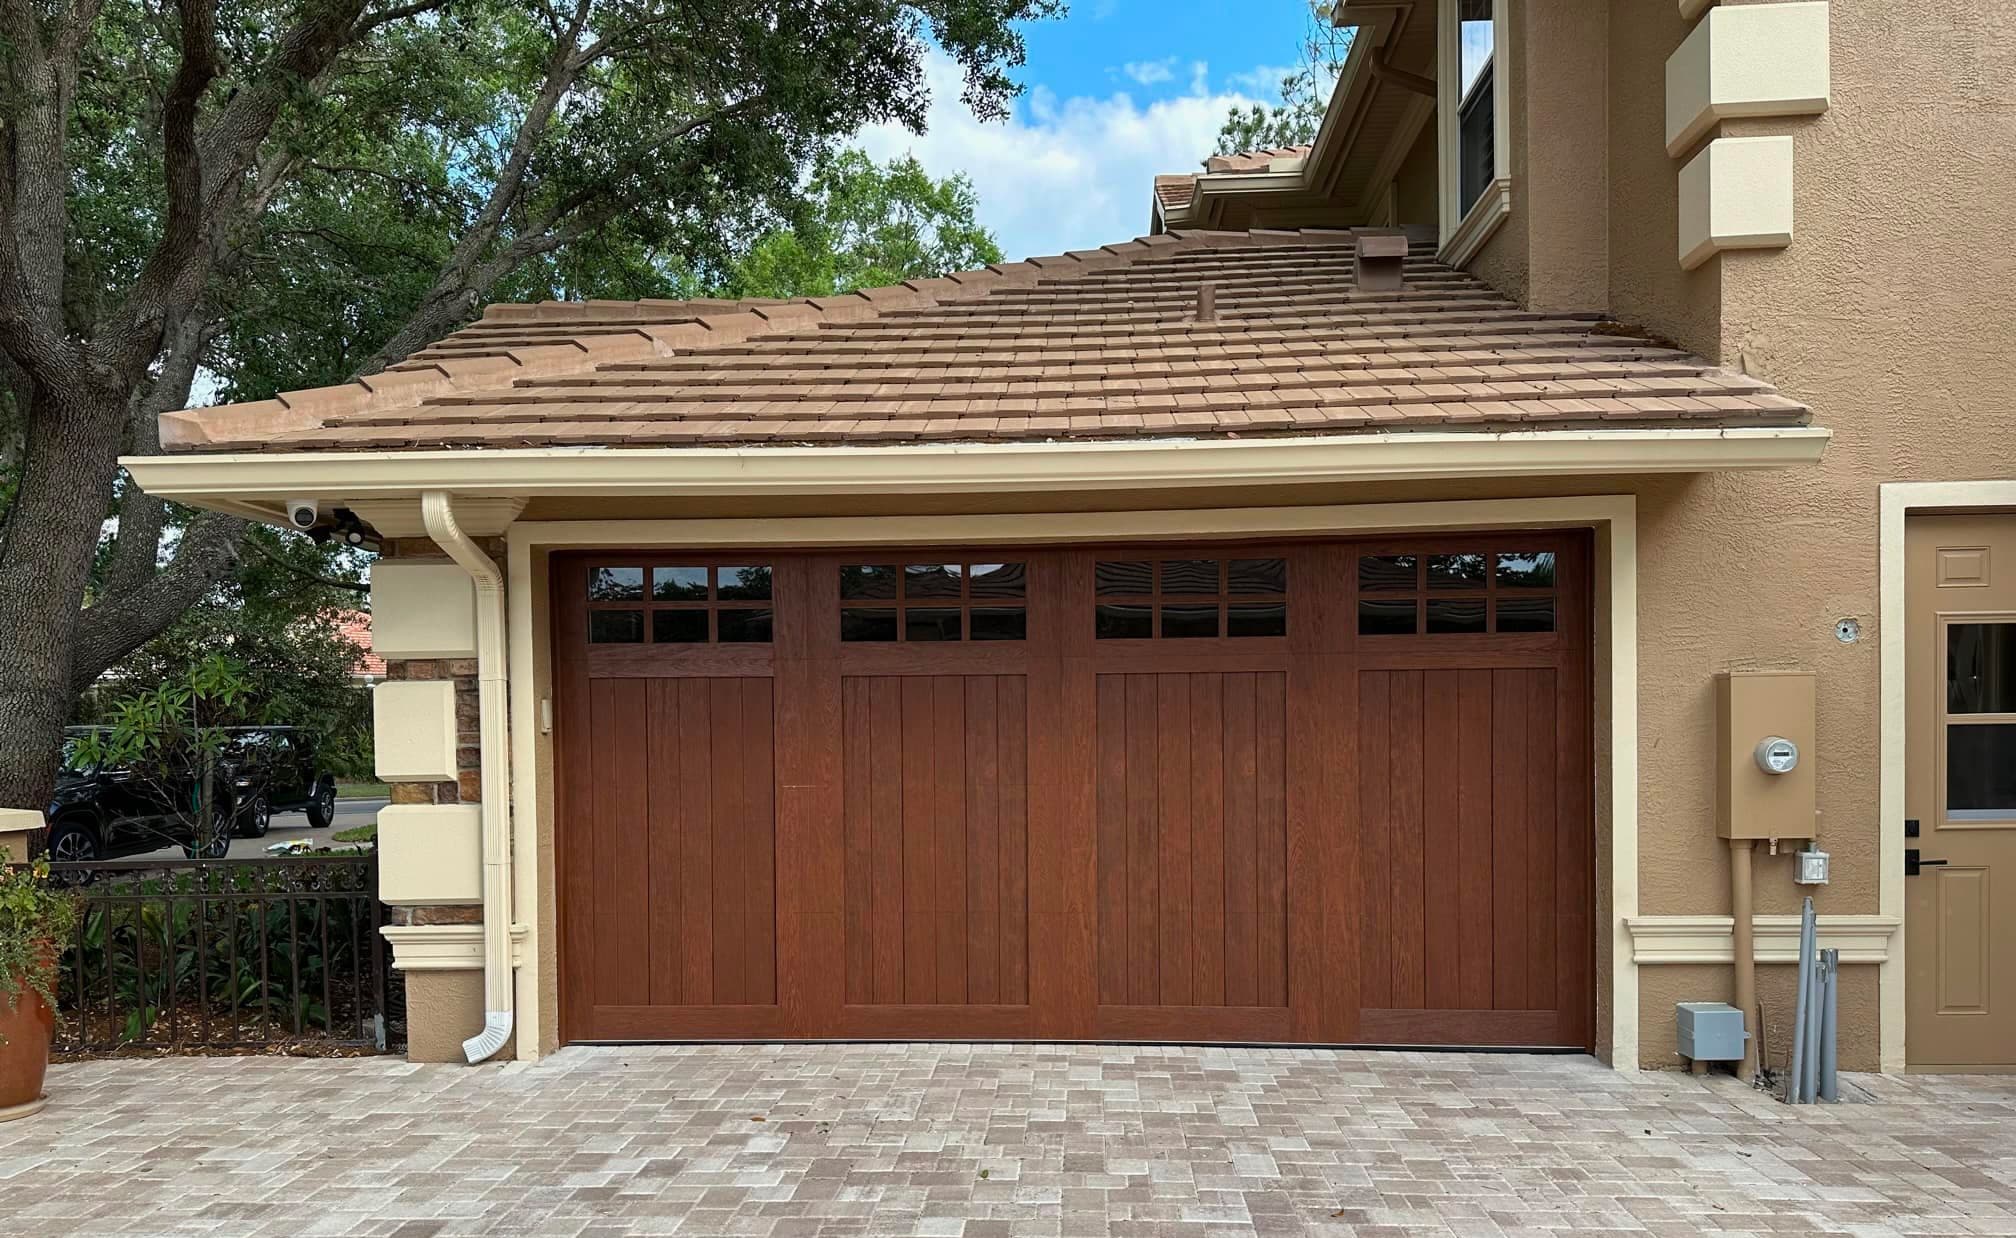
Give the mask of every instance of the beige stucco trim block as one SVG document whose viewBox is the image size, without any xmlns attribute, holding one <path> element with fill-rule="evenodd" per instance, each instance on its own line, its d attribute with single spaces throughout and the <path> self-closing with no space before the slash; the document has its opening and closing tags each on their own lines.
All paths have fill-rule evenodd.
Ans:
<svg viewBox="0 0 2016 1238">
<path fill-rule="evenodd" d="M 419 925 L 388 925 L 380 928 L 380 933 L 393 948 L 393 967 L 401 972 L 480 971 L 483 964 L 483 926 L 478 924 Z M 527 933 L 526 925 L 513 926 L 513 966 L 522 964 L 520 952 Z M 477 1023 L 481 1022 L 480 992 Z"/>
<path fill-rule="evenodd" d="M 32 809 L 14 809 L 0 808 L 0 862 L 25 863 L 29 860 L 28 847 L 29 839 L 34 832 L 43 828 L 45 821 L 42 811 Z"/>
<path fill-rule="evenodd" d="M 1665 83 L 1667 153 L 1677 157 L 1722 120 L 1737 117 L 1808 115 L 1826 111 L 1830 99 L 1829 6 L 1824 0 L 1802 2 L 1718 7 L 1708 14 L 1667 61 Z"/>
<path fill-rule="evenodd" d="M 373 566 L 371 576 L 373 651 L 384 659 L 460 658 L 476 656 L 474 587 L 467 573 L 453 563 L 405 563 L 381 561 Z"/>
<path fill-rule="evenodd" d="M 451 805 L 391 805 L 378 812 L 378 841 L 381 901 L 396 905 L 481 904 L 481 819 L 478 805 L 455 804 Z"/>
<path fill-rule="evenodd" d="M 1733 960 L 1733 919 L 1725 915 L 1665 915 L 1633 917 L 1628 922 L 1634 960 L 1641 965 L 1672 964 L 1730 964 Z M 1900 917 L 1883 915 L 1823 915 L 1818 917 L 1818 948 L 1840 950 L 1842 963 L 1887 964 L 1901 923 Z M 1760 963 L 1796 963 L 1801 919 L 1795 915 L 1758 915 L 1753 918 L 1755 960 Z"/>
<path fill-rule="evenodd" d="M 457 735 L 455 685 L 451 680 L 382 682 L 373 688 L 374 753 L 376 774 L 385 782 L 420 781 L 453 781 L 457 776 Z"/>
<path fill-rule="evenodd" d="M 1721 138 L 1710 143 L 1679 172 L 1678 251 L 1681 266 L 1690 270 L 1727 249 L 1782 247 L 1791 243 L 1794 228 L 1793 141 L 1788 135 L 1746 138 Z"/>
</svg>

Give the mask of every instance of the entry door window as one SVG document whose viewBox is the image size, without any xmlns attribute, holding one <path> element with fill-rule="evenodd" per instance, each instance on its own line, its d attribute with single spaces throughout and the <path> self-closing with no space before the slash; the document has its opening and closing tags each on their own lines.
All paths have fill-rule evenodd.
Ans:
<svg viewBox="0 0 2016 1238">
<path fill-rule="evenodd" d="M 1957 822 L 2016 820 L 2016 620 L 1948 623 L 1946 630 L 1947 686 L 1943 721 L 1946 765 L 1946 820 Z"/>
</svg>

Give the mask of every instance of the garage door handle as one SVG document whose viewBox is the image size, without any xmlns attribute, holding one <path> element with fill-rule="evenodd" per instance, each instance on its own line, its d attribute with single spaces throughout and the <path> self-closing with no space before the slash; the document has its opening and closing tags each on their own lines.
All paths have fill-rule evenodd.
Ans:
<svg viewBox="0 0 2016 1238">
<path fill-rule="evenodd" d="M 1906 849 L 1905 854 L 1905 873 L 1907 877 L 1919 875 L 1922 867 L 1933 866 L 1943 866 L 1949 863 L 1944 859 L 1921 859 L 1919 849 Z"/>
</svg>

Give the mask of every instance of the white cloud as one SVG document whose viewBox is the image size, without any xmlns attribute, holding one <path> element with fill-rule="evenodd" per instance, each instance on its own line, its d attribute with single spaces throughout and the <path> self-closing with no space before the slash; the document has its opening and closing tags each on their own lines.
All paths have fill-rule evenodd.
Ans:
<svg viewBox="0 0 2016 1238">
<path fill-rule="evenodd" d="M 1278 100 L 1283 79 L 1299 70 L 1294 65 L 1261 65 L 1246 71 L 1229 75 L 1226 80 L 1231 88 L 1270 102 Z"/>
<path fill-rule="evenodd" d="M 1209 89 L 1207 65 L 1195 64 L 1188 93 L 1141 104 L 1125 91 L 1106 96 L 1061 98 L 1040 86 L 1017 103 L 1005 122 L 979 123 L 959 101 L 960 77 L 955 63 L 933 51 L 926 66 L 933 94 L 926 134 L 916 136 L 896 125 L 874 125 L 861 132 L 858 142 L 878 161 L 911 152 L 936 177 L 963 171 L 976 186 L 980 222 L 994 232 L 1009 260 L 1095 247 L 1141 235 L 1149 224 L 1153 175 L 1199 170 L 1230 107 L 1251 105 L 1257 97 L 1240 90 Z"/>
<path fill-rule="evenodd" d="M 1172 56 L 1153 61 L 1129 62 L 1122 66 L 1122 71 L 1126 76 L 1140 85 L 1147 86 L 1173 81 L 1175 74 L 1176 58 Z"/>
</svg>

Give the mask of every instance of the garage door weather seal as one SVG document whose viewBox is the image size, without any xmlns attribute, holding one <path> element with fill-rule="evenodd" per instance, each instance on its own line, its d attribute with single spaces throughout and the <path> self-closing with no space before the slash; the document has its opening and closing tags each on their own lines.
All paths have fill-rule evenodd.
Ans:
<svg viewBox="0 0 2016 1238">
<path fill-rule="evenodd" d="M 429 490 L 421 496 L 422 517 L 429 536 L 472 577 L 476 591 L 481 780 L 485 1020 L 482 1032 L 462 1042 L 466 1059 L 473 1065 L 494 1056 L 510 1037 L 515 1019 L 510 934 L 509 785 L 508 781 L 505 658 L 505 603 L 502 573 L 494 561 L 460 530 L 455 518 L 449 493 Z"/>
</svg>

